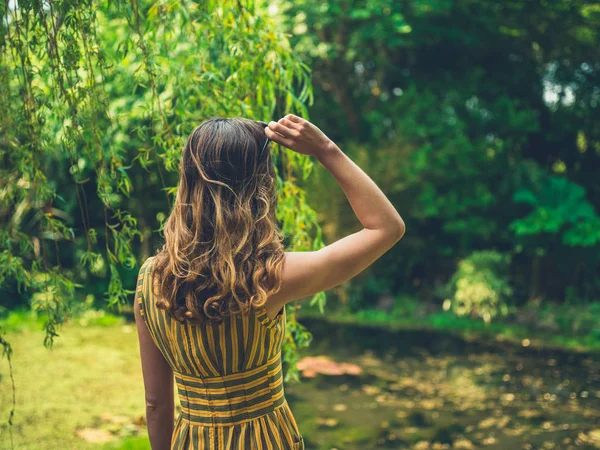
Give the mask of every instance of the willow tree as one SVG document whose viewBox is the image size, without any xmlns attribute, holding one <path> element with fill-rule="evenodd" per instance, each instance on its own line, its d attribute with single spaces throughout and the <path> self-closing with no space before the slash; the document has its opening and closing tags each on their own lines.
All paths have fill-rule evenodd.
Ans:
<svg viewBox="0 0 600 450">
<path fill-rule="evenodd" d="M 152 239 L 157 241 L 174 193 L 179 159 L 185 139 L 202 119 L 218 116 L 243 116 L 267 121 L 287 111 L 306 115 L 305 104 L 313 101 L 309 73 L 262 4 L 252 1 L 68 1 L 4 1 L 0 7 L 0 287 L 3 306 L 25 303 L 46 317 L 44 346 L 51 347 L 60 325 L 72 314 L 93 285 L 103 284 L 101 299 L 105 306 L 118 309 L 132 303 L 133 281 L 140 260 L 150 255 Z M 279 208 L 277 213 L 290 250 L 318 249 L 323 245 L 317 219 L 297 181 L 307 178 L 313 165 L 307 156 L 278 148 L 274 152 L 279 190 Z M 288 364 L 288 378 L 294 376 L 295 348 L 307 344 L 311 336 L 296 322 L 293 307 L 289 312 L 288 338 L 283 357 Z M 0 341 L 10 364 L 11 347 L 0 329 Z M 311 302 L 323 307 L 323 292 Z"/>
</svg>

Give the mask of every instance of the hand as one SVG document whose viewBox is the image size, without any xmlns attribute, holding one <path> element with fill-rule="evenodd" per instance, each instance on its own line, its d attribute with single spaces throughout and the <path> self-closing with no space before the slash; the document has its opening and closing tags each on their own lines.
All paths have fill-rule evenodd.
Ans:
<svg viewBox="0 0 600 450">
<path fill-rule="evenodd" d="M 277 122 L 271 121 L 265 129 L 265 133 L 268 138 L 290 149 L 299 153 L 317 157 L 335 144 L 317 127 L 308 121 L 292 114 L 288 114 Z"/>
</svg>

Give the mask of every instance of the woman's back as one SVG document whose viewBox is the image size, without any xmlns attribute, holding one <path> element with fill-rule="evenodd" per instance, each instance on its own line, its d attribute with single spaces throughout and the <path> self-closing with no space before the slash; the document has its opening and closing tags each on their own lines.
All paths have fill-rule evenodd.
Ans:
<svg viewBox="0 0 600 450">
<path fill-rule="evenodd" d="M 155 306 L 149 271 L 153 258 L 148 258 L 140 269 L 137 286 L 139 310 L 155 343 L 171 367 L 176 381 L 182 410 L 176 420 L 171 449 L 205 448 L 226 449 L 266 448 L 283 449 L 299 449 L 304 448 L 296 422 L 285 400 L 281 362 L 281 347 L 285 334 L 285 309 L 274 319 L 268 317 L 265 308 L 252 309 L 250 313 L 226 316 L 220 324 L 207 323 L 198 325 L 177 322 L 166 311 Z"/>
<path fill-rule="evenodd" d="M 142 364 L 146 393 L 148 428 L 153 449 L 298 449 L 304 448 L 303 440 L 284 396 L 281 368 L 281 346 L 285 333 L 285 304 L 340 285 L 364 270 L 400 240 L 405 230 L 404 222 L 393 206 L 373 181 L 312 123 L 293 115 L 288 115 L 277 122 L 261 123 L 244 119 L 217 119 L 205 122 L 193 131 L 184 148 L 175 204 L 164 226 L 165 244 L 157 255 L 147 260 L 141 269 L 134 307 L 139 334 Z M 316 251 L 286 252 L 276 214 L 278 196 L 274 164 L 267 149 L 271 140 L 302 154 L 313 156 L 335 177 L 364 228 Z M 171 436 L 173 377 L 177 383 L 182 409 Z"/>
</svg>

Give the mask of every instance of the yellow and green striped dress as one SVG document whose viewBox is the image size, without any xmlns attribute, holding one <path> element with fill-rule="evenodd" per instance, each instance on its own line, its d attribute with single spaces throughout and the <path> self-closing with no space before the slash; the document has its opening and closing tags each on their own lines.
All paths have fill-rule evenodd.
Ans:
<svg viewBox="0 0 600 450">
<path fill-rule="evenodd" d="M 169 316 L 167 312 L 156 307 L 149 280 L 151 257 L 140 268 L 137 286 L 140 312 L 155 343 L 173 370 L 182 410 L 176 419 L 170 450 L 191 449 L 197 450 L 292 449 L 304 449 L 303 440 L 284 395 L 281 361 L 281 347 L 285 333 L 285 310 L 274 319 L 268 318 L 265 308 L 259 308 L 246 316 L 238 315 L 227 317 L 218 325 L 200 325 L 182 324 Z"/>
</svg>

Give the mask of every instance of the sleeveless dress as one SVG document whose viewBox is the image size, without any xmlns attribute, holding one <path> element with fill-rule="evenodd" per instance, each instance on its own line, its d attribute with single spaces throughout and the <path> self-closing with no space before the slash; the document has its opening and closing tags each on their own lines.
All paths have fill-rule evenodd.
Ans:
<svg viewBox="0 0 600 450">
<path fill-rule="evenodd" d="M 138 299 L 141 316 L 147 325 L 153 340 L 173 370 L 182 409 L 175 421 L 170 450 L 194 449 L 227 450 L 289 450 L 304 449 L 304 442 L 284 395 L 281 356 L 281 347 L 285 334 L 285 307 L 274 320 L 269 318 L 264 307 L 255 309 L 249 314 L 225 317 L 222 323 L 217 325 L 202 325 L 182 324 L 170 317 L 166 311 L 156 307 L 149 280 L 149 266 L 153 258 L 148 258 L 140 268 L 137 285 Z"/>
</svg>

